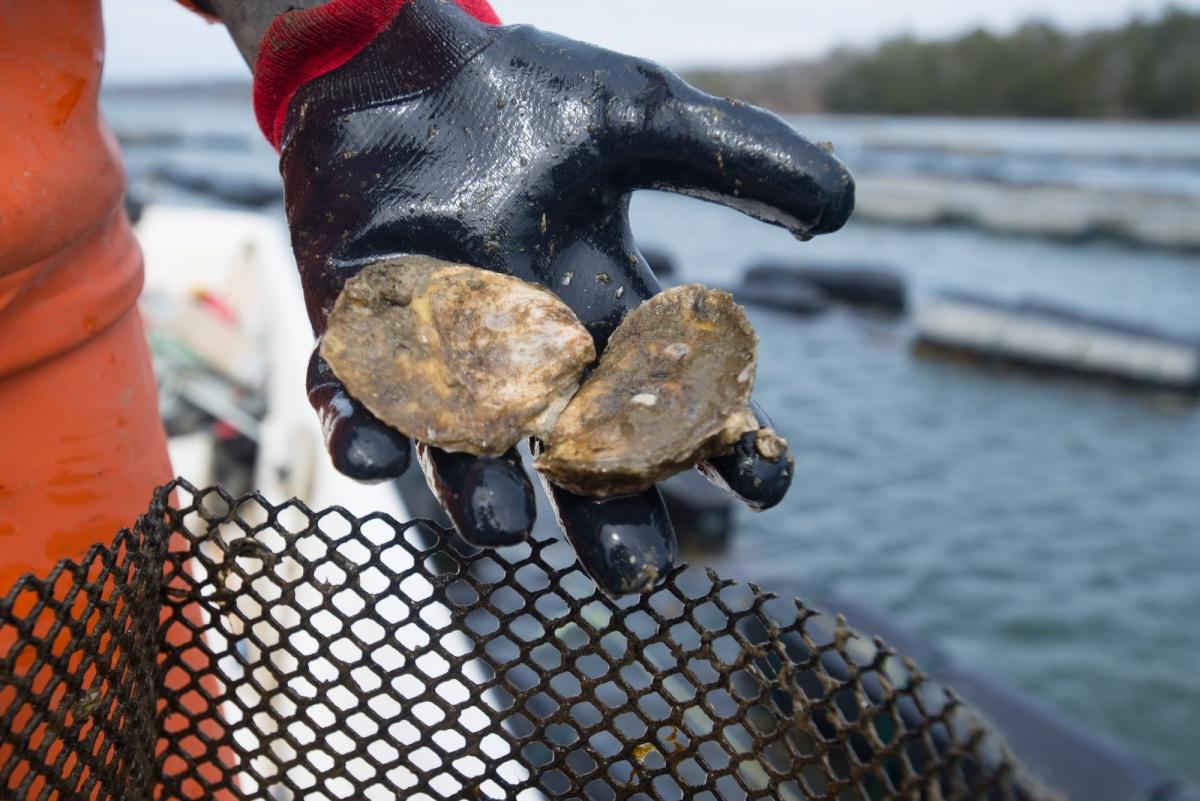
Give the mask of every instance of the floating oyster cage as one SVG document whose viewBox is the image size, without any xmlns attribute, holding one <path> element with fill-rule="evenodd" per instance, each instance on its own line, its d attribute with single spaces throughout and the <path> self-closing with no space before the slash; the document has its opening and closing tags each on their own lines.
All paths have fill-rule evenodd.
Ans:
<svg viewBox="0 0 1200 801">
<path fill-rule="evenodd" d="M 917 346 L 921 349 L 1002 364 L 1011 364 L 1038 371 L 1109 380 L 1123 385 L 1195 395 L 1200 394 L 1200 341 L 1178 336 L 1148 327 L 1074 311 L 1054 304 L 1036 300 L 1008 303 L 966 292 L 942 292 L 929 301 L 917 319 Z"/>
<path fill-rule="evenodd" d="M 1022 772 L 988 726 L 948 689 L 924 677 L 911 661 L 807 606 L 694 569 L 676 569 L 652 595 L 610 600 L 580 571 L 569 547 L 548 538 L 498 552 L 463 550 L 447 532 L 421 520 L 403 524 L 380 514 L 359 519 L 338 508 L 315 512 L 296 501 L 274 506 L 257 494 L 239 498 L 177 481 L 157 493 L 147 514 L 110 546 L 93 548 L 81 563 L 64 562 L 45 578 L 24 577 L 0 602 L 0 797 L 20 799 L 658 799 L 1044 799 L 1053 797 Z"/>
</svg>

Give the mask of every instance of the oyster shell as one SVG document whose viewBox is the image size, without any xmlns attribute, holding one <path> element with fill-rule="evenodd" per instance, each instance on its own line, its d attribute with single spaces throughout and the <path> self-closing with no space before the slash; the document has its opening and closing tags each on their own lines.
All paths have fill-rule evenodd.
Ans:
<svg viewBox="0 0 1200 801">
<path fill-rule="evenodd" d="M 346 283 L 329 318 L 320 352 L 352 396 L 381 420 L 405 434 L 445 450 L 485 456 L 501 455 L 526 435 L 542 436 L 578 389 L 583 370 L 596 358 L 592 338 L 567 305 L 551 292 L 506 275 L 425 257 L 414 256 L 387 260 L 366 267 Z"/>
<path fill-rule="evenodd" d="M 578 494 L 601 497 L 637 492 L 694 465 L 697 461 L 729 451 L 743 434 L 760 428 L 748 404 L 754 381 L 757 338 L 744 313 L 728 293 L 692 284 L 665 290 L 630 313 L 614 333 L 598 366 L 543 439 L 545 447 L 535 461 L 535 467 L 552 482 Z"/>
</svg>

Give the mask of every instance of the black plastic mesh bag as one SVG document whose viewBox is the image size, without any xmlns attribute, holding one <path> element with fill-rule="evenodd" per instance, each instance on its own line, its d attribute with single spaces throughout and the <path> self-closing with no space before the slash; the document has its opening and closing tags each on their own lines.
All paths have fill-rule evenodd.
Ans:
<svg viewBox="0 0 1200 801">
<path fill-rule="evenodd" d="M 1050 797 L 1020 772 L 994 733 L 950 691 L 924 678 L 910 661 L 808 607 L 695 570 L 677 569 L 649 596 L 612 601 L 598 592 L 564 544 L 548 539 L 495 553 L 470 551 L 433 525 L 374 516 L 358 519 L 337 508 L 314 513 L 297 501 L 274 506 L 256 494 L 239 499 L 178 481 L 158 493 L 147 515 L 109 547 L 95 548 L 82 564 L 64 563 L 45 579 L 25 578 L 0 601 L 0 794 L 13 799 L 590 799 L 1023 799 Z"/>
</svg>

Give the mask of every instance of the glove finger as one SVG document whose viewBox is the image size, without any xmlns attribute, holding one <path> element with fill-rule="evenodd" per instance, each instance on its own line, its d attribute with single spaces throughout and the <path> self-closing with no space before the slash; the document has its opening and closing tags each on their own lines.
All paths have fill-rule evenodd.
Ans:
<svg viewBox="0 0 1200 801">
<path fill-rule="evenodd" d="M 710 482 L 738 498 L 754 511 L 765 511 L 780 503 L 790 487 L 794 471 L 794 461 L 782 438 L 768 436 L 767 432 L 775 432 L 771 420 L 753 400 L 750 405 L 760 425 L 760 430 L 743 435 L 731 453 L 698 463 L 697 468 Z"/>
<path fill-rule="evenodd" d="M 321 422 L 326 446 L 335 467 L 346 476 L 364 483 L 376 483 L 397 478 L 407 470 L 411 459 L 411 447 L 408 438 L 381 422 L 364 407 L 352 398 L 324 361 L 315 350 L 310 361 L 307 376 L 308 397 Z"/>
<path fill-rule="evenodd" d="M 536 518 L 536 507 L 532 484 L 522 466 L 520 457 L 514 448 L 500 457 L 477 457 L 466 454 L 452 453 L 418 442 L 417 447 L 418 460 L 430 489 L 448 515 L 459 535 L 472 546 L 488 548 L 512 545 L 525 541 L 532 529 Z"/>
<path fill-rule="evenodd" d="M 650 591 L 675 564 L 677 553 L 676 535 L 658 489 L 651 488 L 641 493 L 606 499 L 594 499 L 576 495 L 555 485 L 543 478 L 543 483 L 561 528 L 574 549 L 584 570 L 605 594 L 614 597 Z"/>
<path fill-rule="evenodd" d="M 638 71 L 643 83 L 635 88 L 627 113 L 611 119 L 625 157 L 617 162 L 625 183 L 632 188 L 652 188 L 673 191 L 719 202 L 761 220 L 784 227 L 801 238 L 835 231 L 844 225 L 854 208 L 854 181 L 846 168 L 827 146 L 812 143 L 775 114 L 740 101 L 713 97 L 697 90 L 668 71 L 649 64 Z"/>
</svg>

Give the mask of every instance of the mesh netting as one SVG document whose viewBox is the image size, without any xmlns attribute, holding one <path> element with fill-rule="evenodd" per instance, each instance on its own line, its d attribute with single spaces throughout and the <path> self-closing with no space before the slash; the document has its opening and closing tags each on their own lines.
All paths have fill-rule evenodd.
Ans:
<svg viewBox="0 0 1200 801">
<path fill-rule="evenodd" d="M 177 482 L 159 493 L 148 514 L 110 547 L 94 549 L 82 564 L 64 563 L 46 579 L 23 579 L 0 604 L 0 792 L 5 798 L 180 799 L 720 799 L 1042 799 L 1048 796 L 1020 773 L 996 736 L 959 700 L 881 642 L 860 637 L 839 620 L 710 573 L 679 568 L 652 595 L 614 601 L 599 593 L 565 546 L 547 539 L 497 553 L 472 551 L 432 525 L 373 516 L 357 520 L 339 508 L 316 513 L 295 501 L 275 507 L 256 494 L 241 499 Z"/>
</svg>

